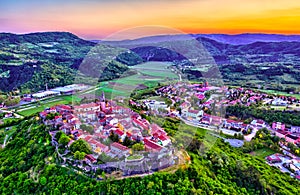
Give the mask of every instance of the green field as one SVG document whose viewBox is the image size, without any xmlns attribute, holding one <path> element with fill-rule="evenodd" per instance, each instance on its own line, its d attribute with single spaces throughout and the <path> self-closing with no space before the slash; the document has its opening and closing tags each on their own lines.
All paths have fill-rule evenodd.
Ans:
<svg viewBox="0 0 300 195">
<path fill-rule="evenodd" d="M 17 113 L 24 116 L 28 116 L 36 113 L 41 112 L 46 108 L 52 107 L 53 106 L 61 104 L 67 104 L 70 102 L 65 100 L 60 99 L 60 100 L 47 103 L 41 103 L 40 105 L 36 104 L 35 104 L 30 107 L 18 110 L 17 109 Z"/>
<path fill-rule="evenodd" d="M 16 112 L 21 115 L 26 116 L 28 116 L 42 111 L 46 108 L 61 104 L 69 104 L 73 102 L 77 102 L 81 100 L 80 98 L 75 95 L 74 96 L 70 95 L 66 96 L 63 96 L 55 97 L 40 101 L 41 102 L 36 102 L 20 106 L 16 109 Z"/>
<path fill-rule="evenodd" d="M 102 94 L 102 91 L 104 91 L 107 97 L 123 96 L 128 97 L 129 97 L 132 92 L 141 84 L 146 86 L 148 87 L 152 87 L 156 86 L 159 82 L 163 82 L 164 80 L 165 79 L 160 77 L 146 76 L 139 73 L 134 75 L 105 82 L 101 82 L 99 85 L 99 89 L 95 91 L 91 92 L 98 96 Z"/>
<path fill-rule="evenodd" d="M 146 75 L 158 77 L 167 78 L 178 78 L 178 75 L 171 71 L 170 66 L 171 68 L 171 64 L 168 62 L 147 62 L 145 63 L 133 66 L 131 68 L 136 70 L 141 73 Z"/>
<path fill-rule="evenodd" d="M 251 154 L 254 156 L 256 156 L 260 158 L 265 159 L 265 157 L 266 157 L 275 153 L 277 153 L 269 148 L 263 148 L 261 149 L 256 150 Z"/>
<path fill-rule="evenodd" d="M 98 89 L 85 94 L 94 94 L 100 97 L 103 91 L 105 93 L 106 97 L 111 98 L 119 96 L 129 97 L 132 92 L 140 86 L 138 85 L 143 85 L 148 87 L 152 87 L 156 86 L 159 82 L 163 82 L 170 79 L 176 79 L 179 77 L 169 68 L 172 64 L 168 62 L 149 62 L 137 65 L 136 65 L 129 68 L 136 70 L 137 74 L 108 81 L 101 82 L 97 85 Z"/>
<path fill-rule="evenodd" d="M 299 99 L 300 99 L 300 94 L 291 94 L 284 92 L 273 90 L 258 90 L 269 94 L 279 95 L 288 96 L 295 97 Z"/>
</svg>

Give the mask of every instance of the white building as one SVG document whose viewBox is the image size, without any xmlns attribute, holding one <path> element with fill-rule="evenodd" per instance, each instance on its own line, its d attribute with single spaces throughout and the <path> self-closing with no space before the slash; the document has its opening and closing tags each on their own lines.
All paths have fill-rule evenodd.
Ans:
<svg viewBox="0 0 300 195">
<path fill-rule="evenodd" d="M 183 115 L 188 118 L 190 117 L 191 118 L 198 120 L 200 120 L 203 115 L 203 110 L 190 110 L 192 109 L 186 110 L 187 109 L 183 110 Z"/>
<path fill-rule="evenodd" d="M 145 104 L 148 108 L 149 109 L 155 110 L 162 109 L 167 109 L 168 107 L 168 106 L 165 102 L 161 101 L 151 100 L 149 100 L 145 102 Z"/>
<path fill-rule="evenodd" d="M 276 99 L 272 101 L 272 105 L 277 106 L 287 106 L 287 101 L 285 101 L 279 98 L 276 98 Z"/>
</svg>

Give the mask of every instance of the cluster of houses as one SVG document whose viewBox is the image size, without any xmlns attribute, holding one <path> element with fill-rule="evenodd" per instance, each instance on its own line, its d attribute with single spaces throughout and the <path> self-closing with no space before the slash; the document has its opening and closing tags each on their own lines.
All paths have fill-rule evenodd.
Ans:
<svg viewBox="0 0 300 195">
<path fill-rule="evenodd" d="M 205 108 L 211 109 L 213 105 L 217 107 L 221 105 L 225 107 L 230 105 L 241 104 L 248 106 L 252 104 L 260 102 L 267 105 L 287 105 L 300 102 L 296 97 L 278 96 L 254 91 L 250 89 L 238 88 L 219 87 L 208 86 L 207 81 L 203 84 L 191 84 L 182 82 L 184 83 L 178 83 L 162 87 L 157 90 L 157 94 L 170 99 L 175 102 L 182 102 L 180 106 L 181 111 L 180 115 L 189 120 L 196 122 L 200 122 L 200 124 L 208 125 L 221 126 L 221 127 L 237 131 L 248 130 L 250 126 L 259 129 L 265 127 L 275 130 L 278 136 L 286 138 L 287 141 L 295 143 L 299 142 L 298 127 L 292 127 L 287 131 L 283 124 L 277 123 L 273 123 L 271 127 L 261 119 L 251 121 L 251 124 L 246 124 L 241 121 L 226 119 L 218 116 L 214 116 L 203 112 Z M 219 98 L 210 98 L 206 101 L 206 92 L 213 90 L 220 94 L 225 94 L 225 96 L 219 96 Z M 197 107 L 198 108 L 192 107 L 190 100 L 193 96 L 199 99 Z"/>
<path fill-rule="evenodd" d="M 226 96 L 227 100 L 223 102 L 226 104 L 233 105 L 234 105 L 238 103 L 241 104 L 245 104 L 243 105 L 249 106 L 254 103 L 263 102 L 261 103 L 267 105 L 280 106 L 287 106 L 294 103 L 299 103 L 299 101 L 297 98 L 290 96 L 282 96 L 284 95 L 278 96 L 264 93 L 260 92 L 256 92 L 250 89 L 238 88 L 231 88 L 233 89 L 228 89 L 226 92 Z"/>
<path fill-rule="evenodd" d="M 150 124 L 147 120 L 142 118 L 138 113 L 132 111 L 131 109 L 119 106 L 113 101 L 106 101 L 105 100 L 95 103 L 90 103 L 73 106 L 65 105 L 59 105 L 46 109 L 38 115 L 44 120 L 44 124 L 53 126 L 56 130 L 61 130 L 72 138 L 68 145 L 70 146 L 75 140 L 82 139 L 86 141 L 91 146 L 93 153 L 85 156 L 85 160 L 90 163 L 96 163 L 99 156 L 103 153 L 114 159 L 123 159 L 129 157 L 132 153 L 131 149 L 126 146 L 122 145 L 123 141 L 127 138 L 133 141 L 144 145 L 144 150 L 148 153 L 166 153 L 167 148 L 171 147 L 172 145 L 171 141 L 164 129 L 155 124 Z M 108 141 L 111 134 L 117 135 L 120 140 L 117 142 Z M 84 125 L 92 127 L 92 132 L 84 131 Z M 46 117 L 52 113 L 56 116 L 52 118 Z"/>
<path fill-rule="evenodd" d="M 185 97 L 190 97 L 194 96 L 198 98 L 200 101 L 205 100 L 206 97 L 204 93 L 212 89 L 209 87 L 207 82 L 206 82 L 203 84 L 191 84 L 183 82 L 179 82 L 173 85 L 170 85 L 159 88 L 156 92 L 157 92 L 157 94 L 162 96 L 167 97 L 172 100 L 176 102 L 178 102 L 183 101 Z"/>
<path fill-rule="evenodd" d="M 272 166 L 275 166 L 284 172 L 289 172 L 291 175 L 292 176 L 299 180 L 300 180 L 300 158 L 293 156 L 285 155 L 277 153 L 266 157 L 266 161 Z"/>
<path fill-rule="evenodd" d="M 227 102 L 223 100 L 218 102 L 211 98 L 208 100 L 204 101 L 206 98 L 205 93 L 209 91 L 214 90 L 219 93 L 223 93 L 228 89 L 225 87 L 210 87 L 206 81 L 204 84 L 194 84 L 178 83 L 174 85 L 165 86 L 157 90 L 157 93 L 162 96 L 170 98 L 176 102 L 183 101 L 180 106 L 181 111 L 180 115 L 188 120 L 201 123 L 199 124 L 208 125 L 219 126 L 225 128 L 237 131 L 249 130 L 248 129 L 251 125 L 245 124 L 241 121 L 232 120 L 230 119 L 226 119 L 221 117 L 208 114 L 203 111 L 205 107 L 210 108 L 213 103 L 217 103 L 217 106 L 221 104 L 225 104 Z M 199 101 L 197 108 L 193 107 L 189 101 L 190 97 L 196 97 Z M 229 91 L 232 93 L 234 91 Z"/>
<path fill-rule="evenodd" d="M 296 126 L 292 126 L 289 128 L 287 128 L 285 124 L 279 122 L 276 122 L 272 123 L 272 128 L 274 131 L 275 135 L 281 138 L 283 138 L 288 142 L 290 142 L 297 145 L 300 145 L 300 127 Z"/>
</svg>

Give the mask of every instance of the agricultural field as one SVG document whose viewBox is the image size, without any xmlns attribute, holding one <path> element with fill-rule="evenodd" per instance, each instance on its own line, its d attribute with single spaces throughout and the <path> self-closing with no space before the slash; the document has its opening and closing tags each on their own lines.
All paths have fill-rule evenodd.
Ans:
<svg viewBox="0 0 300 195">
<path fill-rule="evenodd" d="M 258 90 L 269 94 L 279 95 L 288 96 L 295 97 L 299 99 L 300 99 L 300 94 L 291 94 L 284 92 L 273 90 Z"/>
<path fill-rule="evenodd" d="M 141 73 L 147 75 L 157 77 L 167 78 L 171 78 L 173 79 L 178 78 L 178 75 L 177 75 L 169 68 L 173 65 L 169 62 L 147 62 L 145 63 L 133 66 L 130 67 L 135 70 L 136 70 Z"/>
<path fill-rule="evenodd" d="M 172 64 L 164 62 L 149 62 L 138 65 L 130 67 L 136 70 L 137 74 L 109 81 L 101 82 L 98 86 L 99 88 L 95 91 L 90 92 L 96 96 L 101 96 L 103 91 L 108 98 L 119 96 L 129 97 L 132 92 L 136 89 L 143 89 L 148 87 L 152 87 L 156 86 L 160 82 L 162 82 L 171 79 L 177 79 L 178 75 L 174 74 L 168 67 Z"/>
</svg>

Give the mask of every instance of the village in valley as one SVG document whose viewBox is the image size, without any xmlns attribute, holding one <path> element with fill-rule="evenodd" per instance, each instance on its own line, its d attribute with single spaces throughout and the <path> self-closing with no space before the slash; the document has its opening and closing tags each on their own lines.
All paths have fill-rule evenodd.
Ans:
<svg viewBox="0 0 300 195">
<path fill-rule="evenodd" d="M 168 112 L 169 115 L 178 117 L 187 124 L 208 129 L 226 135 L 243 140 L 243 142 L 239 142 L 234 139 L 223 139 L 234 147 L 242 147 L 244 141 L 249 142 L 256 136 L 262 137 L 262 133 L 256 134 L 261 131 L 267 131 L 273 137 L 279 139 L 280 152 L 266 157 L 266 160 L 269 165 L 278 167 L 281 171 L 290 173 L 295 178 L 300 179 L 300 161 L 299 152 L 300 138 L 300 127 L 275 121 L 269 124 L 263 120 L 258 118 L 251 120 L 240 120 L 236 117 L 229 116 L 225 116 L 226 107 L 236 105 L 251 107 L 265 107 L 273 110 L 282 107 L 287 110 L 298 110 L 299 103 L 299 99 L 292 96 L 274 95 L 248 89 L 240 88 L 219 87 L 209 86 L 206 81 L 204 84 L 177 83 L 159 88 L 156 92 L 161 96 L 166 97 L 174 103 L 179 102 L 181 103 L 175 112 Z"/>
</svg>

